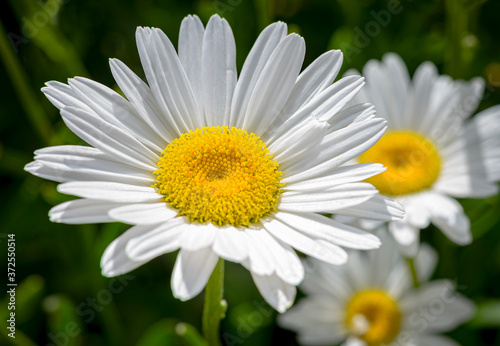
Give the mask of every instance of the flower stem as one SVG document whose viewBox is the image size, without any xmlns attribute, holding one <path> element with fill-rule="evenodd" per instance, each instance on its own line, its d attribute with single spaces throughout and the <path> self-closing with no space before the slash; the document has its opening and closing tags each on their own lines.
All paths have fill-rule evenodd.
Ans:
<svg viewBox="0 0 500 346">
<path fill-rule="evenodd" d="M 415 265 L 414 260 L 413 258 L 406 258 L 407 263 L 408 263 L 412 278 L 414 288 L 418 288 L 420 285 Z"/>
<path fill-rule="evenodd" d="M 224 260 L 220 258 L 209 280 L 205 289 L 205 300 L 204 305 L 202 327 L 204 336 L 210 346 L 217 346 L 221 345 L 219 334 L 219 327 L 221 319 L 224 318 L 227 306 L 225 300 L 223 300 L 224 267 Z"/>
</svg>

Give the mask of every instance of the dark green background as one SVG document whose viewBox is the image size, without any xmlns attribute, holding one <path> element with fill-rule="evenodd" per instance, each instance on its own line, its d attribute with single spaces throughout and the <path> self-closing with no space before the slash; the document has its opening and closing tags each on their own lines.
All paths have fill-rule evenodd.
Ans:
<svg viewBox="0 0 500 346">
<path fill-rule="evenodd" d="M 165 255 L 119 279 L 106 279 L 100 275 L 99 260 L 106 246 L 128 227 L 120 224 L 74 226 L 50 223 L 47 216 L 48 209 L 68 198 L 55 192 L 55 183 L 37 178 L 23 171 L 23 166 L 32 160 L 32 151 L 50 145 L 82 143 L 63 125 L 57 110 L 42 95 L 40 88 L 49 80 L 63 81 L 76 75 L 89 77 L 111 87 L 115 85 L 108 67 L 108 57 L 120 58 L 142 77 L 143 75 L 133 38 L 136 26 L 153 26 L 161 28 L 176 45 L 181 19 L 188 14 L 198 14 L 205 24 L 214 11 L 226 18 L 232 27 L 238 48 L 237 62 L 240 68 L 260 30 L 275 19 L 287 22 L 291 31 L 299 32 L 307 41 L 306 65 L 326 50 L 342 48 L 346 55 L 343 70 L 354 67 L 360 69 L 370 58 L 380 59 L 385 52 L 397 52 L 405 60 L 411 73 L 425 60 L 432 60 L 443 73 L 462 79 L 482 76 L 488 80 L 486 93 L 480 109 L 500 103 L 500 31 L 499 27 L 500 1 L 426 1 L 420 0 L 390 1 L 362 0 L 313 1 L 299 0 L 251 1 L 233 0 L 167 1 L 69 0 L 8 0 L 0 5 L 1 31 L 0 157 L 1 192 L 0 205 L 0 258 L 6 283 L 7 234 L 16 233 L 17 283 L 16 340 L 19 345 L 156 345 L 168 344 L 199 345 L 197 331 L 201 325 L 202 295 L 184 303 L 172 298 L 170 276 L 176 253 Z M 422 232 L 422 238 L 437 249 L 441 259 L 435 277 L 457 280 L 460 292 L 479 304 L 478 314 L 473 320 L 449 334 L 464 345 L 500 345 L 498 330 L 500 323 L 500 199 L 496 197 L 485 200 L 461 200 L 471 220 L 475 239 L 472 245 L 462 248 L 453 244 L 434 228 Z M 222 324 L 222 332 L 229 345 L 246 345 L 295 344 L 294 334 L 276 327 L 275 314 L 263 301 L 251 280 L 249 273 L 240 266 L 228 262 L 226 269 L 225 295 L 229 305 L 228 313 Z M 0 301 L 0 345 L 9 344 L 5 327 L 7 300 L 5 294 Z M 390 5 L 398 9 L 388 20 L 380 20 L 386 12 Z M 368 34 L 368 41 L 362 39 L 359 31 Z M 191 325 L 177 325 L 180 320 Z"/>
</svg>

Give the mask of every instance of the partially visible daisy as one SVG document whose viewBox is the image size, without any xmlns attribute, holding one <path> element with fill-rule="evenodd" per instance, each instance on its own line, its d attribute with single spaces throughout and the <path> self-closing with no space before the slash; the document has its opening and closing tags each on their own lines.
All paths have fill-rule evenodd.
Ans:
<svg viewBox="0 0 500 346">
<path fill-rule="evenodd" d="M 387 233 L 384 226 L 383 232 L 379 233 L 383 246 L 379 249 L 367 252 L 350 251 L 347 264 L 343 266 L 334 266 L 313 260 L 308 261 L 307 267 L 311 268 L 300 288 L 308 295 L 283 315 L 278 316 L 279 325 L 298 332 L 298 341 L 305 345 L 325 345 L 341 343 L 345 346 L 448 346 L 457 344 L 448 338 L 437 334 L 451 330 L 472 317 L 475 308 L 472 302 L 455 292 L 454 284 L 448 280 L 438 280 L 425 283 L 417 289 L 412 288 L 412 277 L 404 258 L 398 250 L 394 241 Z M 437 260 L 435 250 L 423 244 L 416 259 L 416 272 L 421 283 L 427 281 L 434 270 Z"/>
<path fill-rule="evenodd" d="M 385 170 L 382 165 L 369 163 L 343 166 L 375 143 L 385 131 L 385 120 L 375 117 L 371 104 L 346 105 L 364 84 L 359 76 L 346 77 L 333 84 L 342 63 L 341 51 L 328 51 L 301 72 L 305 49 L 304 39 L 295 34 L 288 35 L 285 23 L 273 23 L 261 33 L 249 54 L 237 79 L 235 42 L 229 24 L 215 14 L 205 28 L 197 16 L 188 16 L 182 22 L 177 53 L 167 36 L 157 28 L 138 28 L 136 39 L 148 85 L 119 60 L 110 59 L 113 76 L 127 99 L 99 83 L 80 77 L 70 79 L 68 84 L 49 82 L 43 92 L 60 111 L 64 121 L 71 130 L 91 146 L 57 146 L 36 151 L 35 161 L 25 167 L 32 174 L 59 182 L 58 192 L 82 197 L 57 206 L 50 211 L 51 221 L 75 224 L 119 221 L 135 225 L 109 245 L 102 258 L 102 273 L 108 277 L 126 273 L 165 253 L 180 249 L 173 271 L 171 283 L 174 296 L 183 300 L 192 298 L 203 290 L 219 258 L 240 263 L 249 270 L 261 294 L 277 311 L 283 311 L 293 303 L 296 285 L 302 281 L 305 270 L 294 249 L 332 264 L 343 264 L 348 257 L 343 248 L 372 249 L 381 245 L 376 236 L 317 214 L 334 212 L 341 209 L 346 213 L 386 221 L 400 219 L 404 213 L 399 204 L 377 194 L 377 190 L 364 180 Z"/>
<path fill-rule="evenodd" d="M 498 186 L 495 182 L 500 180 L 500 106 L 491 107 L 468 119 L 475 110 L 483 95 L 484 81 L 478 77 L 469 82 L 455 81 L 447 76 L 439 75 L 435 66 L 429 62 L 421 64 L 411 81 L 404 62 L 396 54 L 386 54 L 381 62 L 371 60 L 364 66 L 363 73 L 367 83 L 361 92 L 355 97 L 354 102 L 372 102 L 376 107 L 377 115 L 388 121 L 388 130 L 378 143 L 358 158 L 357 162 L 379 162 L 387 166 L 387 171 L 368 180 L 383 194 L 394 198 L 404 206 L 406 212 L 404 220 L 391 222 L 389 229 L 408 255 L 414 255 L 417 250 L 420 229 L 426 228 L 431 222 L 454 242 L 461 245 L 469 244 L 472 240 L 469 221 L 461 206 L 454 198 L 484 198 L 498 193 Z"/>
</svg>

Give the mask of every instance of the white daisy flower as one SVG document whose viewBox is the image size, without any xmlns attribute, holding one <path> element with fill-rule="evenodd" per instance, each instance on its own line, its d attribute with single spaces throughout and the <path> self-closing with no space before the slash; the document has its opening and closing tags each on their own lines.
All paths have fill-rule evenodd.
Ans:
<svg viewBox="0 0 500 346">
<path fill-rule="evenodd" d="M 436 334 L 448 331 L 471 318 L 475 310 L 475 306 L 471 301 L 456 293 L 454 284 L 448 280 L 437 280 L 426 283 L 414 290 L 408 265 L 384 227 L 383 232 L 379 233 L 383 246 L 379 249 L 365 252 L 355 251 L 350 252 L 347 264 L 343 266 L 334 266 L 317 261 L 311 260 L 306 263 L 307 273 L 304 282 L 299 286 L 307 295 L 288 311 L 278 317 L 279 324 L 297 332 L 299 342 L 305 345 L 314 345 L 337 344 L 343 342 L 343 346 L 379 346 L 383 345 L 402 346 L 448 346 L 457 344 L 448 338 Z M 416 258 L 416 270 L 420 283 L 428 280 L 434 270 L 437 260 L 435 250 L 423 244 Z"/>
<path fill-rule="evenodd" d="M 180 249 L 173 271 L 171 285 L 175 297 L 186 301 L 201 292 L 220 258 L 240 263 L 249 270 L 261 294 L 277 311 L 283 311 L 293 303 L 296 285 L 303 281 L 304 269 L 294 249 L 333 264 L 345 263 L 348 254 L 341 248 L 376 249 L 381 243 L 376 236 L 317 214 L 343 209 L 347 213 L 382 220 L 401 219 L 403 212 L 399 204 L 377 194 L 377 189 L 362 180 L 385 170 L 381 164 L 364 164 L 342 167 L 344 163 L 358 156 L 378 140 L 385 131 L 385 120 L 374 117 L 373 105 L 365 104 L 345 107 L 365 82 L 358 76 L 346 77 L 333 84 L 342 63 L 341 51 L 326 52 L 301 73 L 305 49 L 304 39 L 295 34 L 287 35 L 287 25 L 278 22 L 267 27 L 260 35 L 245 61 L 239 79 L 236 70 L 236 50 L 231 28 L 225 20 L 214 15 L 205 29 L 197 16 L 188 16 L 182 22 L 177 53 L 167 36 L 157 28 L 137 28 L 137 44 L 148 85 L 119 60 L 110 59 L 111 70 L 126 99 L 107 87 L 88 79 L 76 77 L 67 84 L 51 81 L 42 90 L 53 104 L 60 109 L 64 121 L 71 130 L 91 146 L 57 146 L 36 151 L 35 161 L 25 167 L 32 174 L 59 182 L 58 192 L 82 197 L 59 205 L 50 211 L 51 221 L 75 224 L 119 221 L 135 225 L 110 244 L 102 258 L 102 272 L 106 277 L 126 273 L 165 253 Z"/>
<path fill-rule="evenodd" d="M 404 62 L 396 54 L 386 54 L 381 62 L 371 60 L 365 66 L 363 71 L 367 84 L 353 102 L 372 102 L 377 110 L 377 115 L 388 120 L 388 130 L 378 143 L 358 158 L 357 162 L 379 162 L 387 166 L 387 171 L 368 180 L 383 194 L 394 198 L 404 206 L 406 214 L 403 220 L 391 222 L 389 229 L 408 255 L 413 256 L 417 251 L 420 229 L 426 228 L 431 222 L 455 243 L 462 245 L 469 244 L 472 240 L 469 221 L 461 206 L 454 198 L 484 198 L 498 193 L 498 186 L 495 182 L 500 179 L 500 106 L 491 107 L 470 119 L 466 119 L 475 111 L 483 95 L 484 84 L 482 79 L 476 78 L 469 82 L 453 81 L 449 76 L 440 76 L 435 66 L 429 62 L 421 63 L 411 82 Z"/>
</svg>

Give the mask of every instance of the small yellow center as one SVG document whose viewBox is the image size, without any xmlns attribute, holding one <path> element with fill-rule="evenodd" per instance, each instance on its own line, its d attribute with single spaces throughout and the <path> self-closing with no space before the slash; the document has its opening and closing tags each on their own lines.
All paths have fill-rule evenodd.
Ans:
<svg viewBox="0 0 500 346">
<path fill-rule="evenodd" d="M 351 298 L 347 306 L 345 320 L 347 329 L 358 337 L 366 342 L 370 346 L 376 346 L 389 344 L 395 339 L 399 332 L 401 323 L 401 314 L 395 300 L 382 290 L 370 290 L 360 291 Z"/>
<path fill-rule="evenodd" d="M 412 132 L 388 132 L 373 146 L 359 157 L 360 162 L 377 162 L 382 164 L 387 167 L 386 171 L 376 176 L 367 179 L 367 181 L 375 186 L 381 194 L 390 195 L 401 195 L 413 193 L 429 188 L 438 178 L 441 166 L 441 161 L 438 152 L 434 143 L 420 135 Z"/>
<path fill-rule="evenodd" d="M 216 126 L 218 127 L 205 127 L 183 134 L 166 147 L 159 160 L 155 186 L 169 204 L 179 210 L 179 215 L 189 217 L 192 222 L 196 221 L 201 223 L 210 222 L 216 225 L 250 226 L 266 214 L 276 210 L 282 184 L 282 175 L 263 141 L 253 134 L 240 129 Z"/>
</svg>

